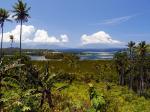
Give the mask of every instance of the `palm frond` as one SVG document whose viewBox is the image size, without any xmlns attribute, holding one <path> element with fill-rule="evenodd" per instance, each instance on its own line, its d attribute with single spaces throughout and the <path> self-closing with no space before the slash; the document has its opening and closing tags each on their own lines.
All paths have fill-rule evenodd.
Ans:
<svg viewBox="0 0 150 112">
<path fill-rule="evenodd" d="M 2 79 L 1 82 L 2 85 L 16 87 L 20 87 L 20 82 L 19 82 L 15 79 L 10 77 L 6 77 Z"/>
<path fill-rule="evenodd" d="M 17 4 L 16 2 L 15 5 L 14 4 L 13 8 L 12 12 L 14 13 L 13 17 L 15 18 L 16 22 L 21 22 L 19 21 L 26 22 L 28 21 L 28 18 L 30 18 L 29 13 L 28 13 L 31 8 L 32 7 L 27 7 L 27 3 L 23 3 L 23 1 L 22 0 L 18 0 Z"/>
</svg>

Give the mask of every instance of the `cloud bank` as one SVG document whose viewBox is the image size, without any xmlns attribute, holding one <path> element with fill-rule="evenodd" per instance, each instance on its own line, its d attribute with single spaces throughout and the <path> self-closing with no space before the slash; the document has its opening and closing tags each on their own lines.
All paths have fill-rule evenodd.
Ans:
<svg viewBox="0 0 150 112">
<path fill-rule="evenodd" d="M 37 44 L 35 43 L 41 44 L 39 43 L 44 44 L 63 44 L 69 42 L 69 39 L 67 35 L 66 34 L 62 34 L 58 37 L 53 36 L 49 36 L 46 30 L 40 29 L 36 29 L 34 26 L 30 25 L 23 25 L 22 38 L 22 43 L 32 43 Z M 4 33 L 4 42 L 10 42 L 9 36 L 12 35 L 14 36 L 14 42 L 18 43 L 20 40 L 20 25 L 17 25 L 12 31 Z"/>
<path fill-rule="evenodd" d="M 92 44 L 111 44 L 111 45 L 115 44 L 119 44 L 123 43 L 117 40 L 112 39 L 112 37 L 108 34 L 103 31 L 100 31 L 91 35 L 89 35 L 85 34 L 81 36 L 81 40 L 83 45 Z"/>
<path fill-rule="evenodd" d="M 56 47 L 62 46 L 68 47 L 66 46 L 69 41 L 69 37 L 65 34 L 61 34 L 61 35 L 57 37 L 55 36 L 50 36 L 46 30 L 42 29 L 37 29 L 32 25 L 23 25 L 22 40 L 23 47 L 28 48 L 32 47 L 37 48 L 49 48 L 53 46 L 54 45 L 56 45 Z M 109 34 L 103 31 L 99 31 L 99 32 L 94 33 L 90 35 L 85 34 L 80 37 L 81 41 L 81 45 L 86 45 L 95 44 L 102 45 L 102 44 L 106 46 L 108 45 L 111 46 L 122 45 L 123 42 L 122 42 L 118 40 L 113 39 Z M 18 46 L 20 41 L 20 25 L 17 25 L 14 29 L 9 32 L 4 33 L 4 40 L 3 40 L 5 44 L 3 44 L 7 47 L 9 46 L 10 40 L 10 35 L 13 35 L 14 37 L 14 42 L 17 43 L 13 45 L 16 46 Z"/>
</svg>

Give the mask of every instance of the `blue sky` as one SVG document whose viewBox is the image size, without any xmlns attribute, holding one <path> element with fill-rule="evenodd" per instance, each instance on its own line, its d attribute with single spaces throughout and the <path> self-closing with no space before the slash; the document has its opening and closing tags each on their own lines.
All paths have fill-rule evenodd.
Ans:
<svg viewBox="0 0 150 112">
<path fill-rule="evenodd" d="M 150 8 L 149 3 L 150 5 L 150 0 L 25 0 L 25 2 L 29 4 L 27 5 L 32 7 L 30 12 L 31 18 L 28 23 L 25 23 L 26 26 L 30 25 L 34 27 L 35 30 L 42 30 L 47 32 L 49 38 L 53 37 L 60 40 L 60 45 L 67 47 L 76 47 L 84 45 L 93 44 L 107 44 L 114 45 L 119 44 L 119 46 L 123 46 L 126 43 L 131 40 L 138 42 L 144 40 L 150 43 Z M 0 0 L 0 7 L 10 10 L 12 6 L 17 0 Z M 15 29 L 17 24 L 15 23 L 6 23 L 5 28 L 5 33 L 10 32 Z M 67 37 L 67 41 L 62 42 L 61 37 Z M 59 45 L 59 42 L 53 42 Z M 50 41 L 49 45 L 54 41 Z M 107 42 L 107 39 L 111 41 Z M 37 44 L 41 44 L 38 41 Z M 31 38 L 33 37 L 28 37 Z"/>
</svg>

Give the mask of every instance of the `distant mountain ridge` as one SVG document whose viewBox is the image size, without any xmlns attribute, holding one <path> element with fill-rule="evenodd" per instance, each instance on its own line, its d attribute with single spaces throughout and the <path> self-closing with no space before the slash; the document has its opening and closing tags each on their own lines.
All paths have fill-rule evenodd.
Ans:
<svg viewBox="0 0 150 112">
<path fill-rule="evenodd" d="M 64 52 L 70 52 L 74 53 L 85 52 L 116 52 L 126 50 L 126 48 L 108 48 L 94 49 L 90 48 L 92 49 L 84 49 L 80 48 L 82 49 L 76 48 L 73 49 L 55 49 L 55 51 Z"/>
<path fill-rule="evenodd" d="M 125 48 L 125 46 L 121 44 L 86 44 L 88 45 L 83 45 L 78 48 L 87 49 L 102 49 L 100 48 L 104 49 L 109 48 L 107 49 L 112 48 Z"/>
<path fill-rule="evenodd" d="M 92 50 L 96 49 L 94 50 L 98 49 L 97 50 L 101 49 L 102 51 L 104 50 L 108 50 L 113 49 L 111 50 L 118 49 L 122 49 L 126 48 L 124 45 L 124 47 L 120 45 L 121 46 L 117 45 L 112 45 L 108 44 L 110 45 L 102 44 L 92 44 L 84 45 L 77 47 L 73 48 L 69 47 L 66 47 L 62 45 L 47 44 L 32 44 L 22 43 L 22 48 L 25 49 L 45 49 L 52 50 L 50 49 L 55 50 L 66 50 L 64 51 L 69 50 L 76 50 L 76 51 L 80 49 L 81 51 L 81 49 L 84 50 Z M 10 47 L 10 43 L 5 43 L 4 46 L 4 48 L 8 48 Z M 19 47 L 19 43 L 13 43 L 13 47 L 15 48 Z"/>
</svg>

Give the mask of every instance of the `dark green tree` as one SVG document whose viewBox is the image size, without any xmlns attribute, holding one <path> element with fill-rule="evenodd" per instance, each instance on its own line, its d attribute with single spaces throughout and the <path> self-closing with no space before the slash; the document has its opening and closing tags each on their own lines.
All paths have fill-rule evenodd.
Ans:
<svg viewBox="0 0 150 112">
<path fill-rule="evenodd" d="M 128 61 L 128 57 L 126 52 L 119 52 L 115 54 L 114 59 L 117 71 L 118 71 L 119 75 L 119 84 L 121 85 L 125 85 L 125 80 L 127 69 Z"/>
<path fill-rule="evenodd" d="M 140 74 L 139 79 L 139 94 L 142 95 L 144 91 L 144 67 L 145 59 L 147 51 L 147 46 L 145 41 L 143 41 L 139 43 L 137 47 L 138 58 L 139 72 L 139 76 Z"/>
<path fill-rule="evenodd" d="M 132 89 L 133 80 L 133 76 L 132 75 L 134 74 L 132 74 L 134 71 L 134 64 L 133 66 L 134 62 L 133 58 L 134 54 L 135 42 L 131 41 L 130 41 L 127 46 L 128 46 L 129 52 L 129 57 L 130 63 L 129 67 L 130 69 L 129 78 L 129 82 L 128 86 L 129 84 L 129 89 Z"/>
</svg>

